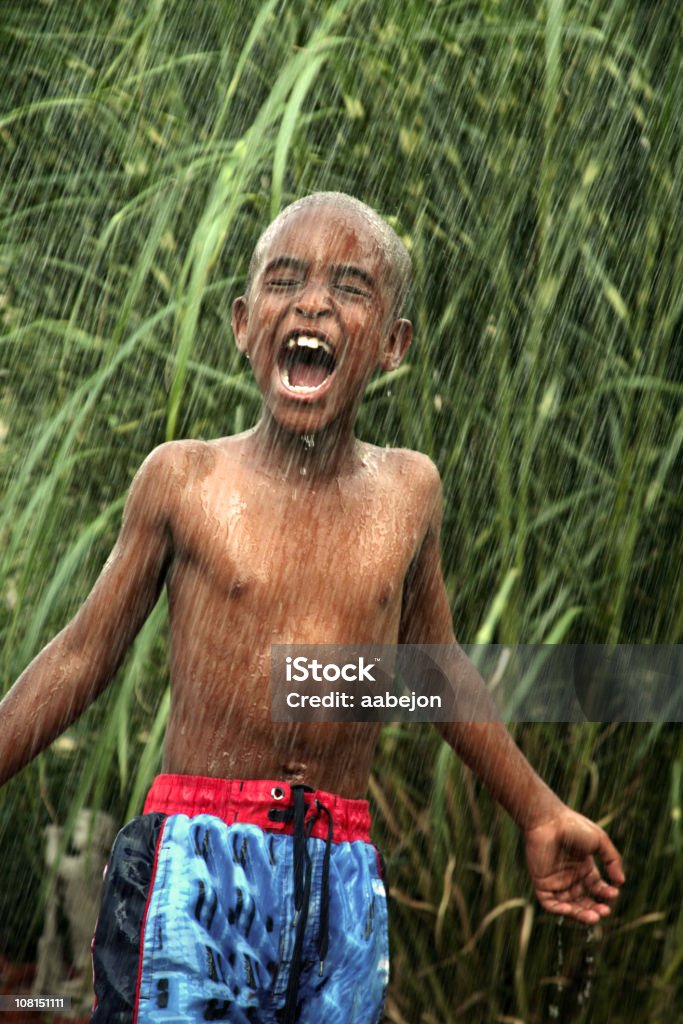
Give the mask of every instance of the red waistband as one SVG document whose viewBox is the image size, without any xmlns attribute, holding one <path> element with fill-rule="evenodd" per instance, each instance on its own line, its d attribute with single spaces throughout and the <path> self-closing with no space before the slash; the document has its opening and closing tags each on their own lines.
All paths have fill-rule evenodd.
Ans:
<svg viewBox="0 0 683 1024">
<path fill-rule="evenodd" d="M 293 822 L 273 821 L 268 815 L 268 811 L 293 806 L 292 786 L 288 783 L 270 780 L 233 780 L 199 776 L 164 774 L 156 777 L 145 802 L 143 813 L 185 814 L 191 817 L 203 813 L 212 814 L 230 825 L 239 822 L 255 824 L 265 831 L 284 834 L 293 834 Z M 307 808 L 317 800 L 331 812 L 333 826 L 333 842 L 361 840 L 370 843 L 370 818 L 368 801 L 347 799 L 325 791 L 316 790 L 303 794 Z M 327 816 L 321 815 L 312 827 L 311 836 L 327 839 Z"/>
</svg>

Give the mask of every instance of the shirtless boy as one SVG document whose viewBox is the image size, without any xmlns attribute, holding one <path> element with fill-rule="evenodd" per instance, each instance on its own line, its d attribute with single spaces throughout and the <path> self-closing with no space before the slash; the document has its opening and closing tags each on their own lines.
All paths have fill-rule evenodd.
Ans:
<svg viewBox="0 0 683 1024">
<path fill-rule="evenodd" d="M 399 316 L 411 273 L 407 252 L 387 224 L 357 200 L 328 192 L 289 206 L 263 235 L 252 258 L 247 292 L 233 303 L 233 331 L 264 398 L 259 424 L 242 434 L 209 442 L 181 441 L 163 444 L 148 456 L 132 483 L 119 539 L 92 591 L 73 620 L 30 664 L 0 706 L 0 782 L 10 777 L 73 722 L 109 683 L 165 584 L 170 608 L 172 702 L 163 756 L 163 775 L 156 779 L 142 815 L 122 830 L 112 851 L 94 943 L 96 1022 L 219 1020 L 371 1024 L 380 1020 L 388 970 L 386 902 L 381 859 L 369 840 L 366 794 L 379 723 L 275 724 L 270 713 L 270 650 L 273 643 L 455 644 L 439 558 L 441 502 L 439 475 L 428 458 L 412 451 L 379 449 L 354 438 L 355 416 L 372 372 L 398 367 L 411 341 L 412 324 Z M 605 916 L 624 879 L 618 852 L 602 829 L 568 808 L 539 780 L 500 722 L 439 724 L 443 737 L 475 771 L 524 832 L 529 871 L 542 907 L 590 924 Z M 468 662 L 455 654 L 459 685 L 483 686 Z M 600 856 L 609 882 L 603 878 L 593 857 Z"/>
</svg>

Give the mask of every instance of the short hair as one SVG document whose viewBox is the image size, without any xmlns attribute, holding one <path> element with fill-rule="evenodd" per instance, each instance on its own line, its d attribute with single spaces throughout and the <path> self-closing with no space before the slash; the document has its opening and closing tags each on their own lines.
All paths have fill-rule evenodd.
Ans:
<svg viewBox="0 0 683 1024">
<path fill-rule="evenodd" d="M 253 281 L 257 275 L 265 252 L 273 237 L 283 224 L 294 214 L 303 209 L 316 206 L 331 205 L 353 212 L 367 222 L 375 234 L 388 266 L 389 283 L 394 296 L 394 313 L 400 313 L 408 295 L 412 280 L 412 264 L 410 255 L 405 245 L 391 226 L 371 207 L 354 197 L 342 192 L 327 191 L 314 193 L 296 200 L 283 209 L 261 234 L 257 242 L 249 265 L 246 292 L 250 291 Z"/>
</svg>

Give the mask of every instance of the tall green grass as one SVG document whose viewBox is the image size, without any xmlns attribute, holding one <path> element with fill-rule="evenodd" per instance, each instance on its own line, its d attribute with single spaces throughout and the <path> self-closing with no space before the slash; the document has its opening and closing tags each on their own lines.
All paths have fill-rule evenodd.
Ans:
<svg viewBox="0 0 683 1024">
<path fill-rule="evenodd" d="M 255 422 L 260 398 L 232 344 L 228 314 L 259 231 L 289 198 L 320 188 L 352 191 L 390 217 L 412 251 L 416 279 L 410 309 L 417 334 L 406 368 L 372 386 L 361 414 L 360 432 L 373 441 L 421 448 L 435 459 L 445 480 L 444 569 L 461 640 L 676 643 L 683 633 L 681 287 L 681 13 L 672 0 L 660 4 L 555 0 L 382 4 L 177 2 L 43 3 L 8 0 L 0 17 L 0 171 L 0 620 L 3 678 L 7 685 L 80 604 L 113 542 L 129 480 L 150 448 L 167 438 L 229 434 Z M 681 998 L 681 738 L 676 727 L 540 726 L 517 729 L 531 760 L 573 804 L 607 823 L 625 853 L 630 882 L 617 918 L 602 927 L 587 953 L 584 930 L 563 926 L 563 962 L 559 964 L 557 926 L 532 904 L 515 831 L 427 728 L 386 730 L 371 792 L 394 886 L 390 1021 L 544 1021 L 557 1005 L 561 1020 L 670 1021 Z M 133 812 L 156 766 L 167 706 L 164 604 L 146 626 L 114 687 L 58 745 L 5 790 L 0 800 L 4 877 L 19 857 L 35 892 L 41 872 L 35 830 L 51 814 L 68 821 L 82 802 L 103 804 L 121 818 Z M 17 935 L 21 897 L 6 891 L 6 948 L 28 950 L 36 929 Z"/>
</svg>

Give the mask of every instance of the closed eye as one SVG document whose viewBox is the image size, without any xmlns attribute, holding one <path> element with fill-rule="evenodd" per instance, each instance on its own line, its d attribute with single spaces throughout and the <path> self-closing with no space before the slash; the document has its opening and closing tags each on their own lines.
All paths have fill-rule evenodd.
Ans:
<svg viewBox="0 0 683 1024">
<path fill-rule="evenodd" d="M 336 289 L 345 293 L 367 298 L 371 298 L 370 294 L 367 290 L 351 285 L 344 283 L 338 283 L 334 285 Z"/>
<path fill-rule="evenodd" d="M 301 282 L 297 279 L 283 278 L 273 279 L 267 282 L 270 287 L 282 288 L 295 287 Z"/>
</svg>

